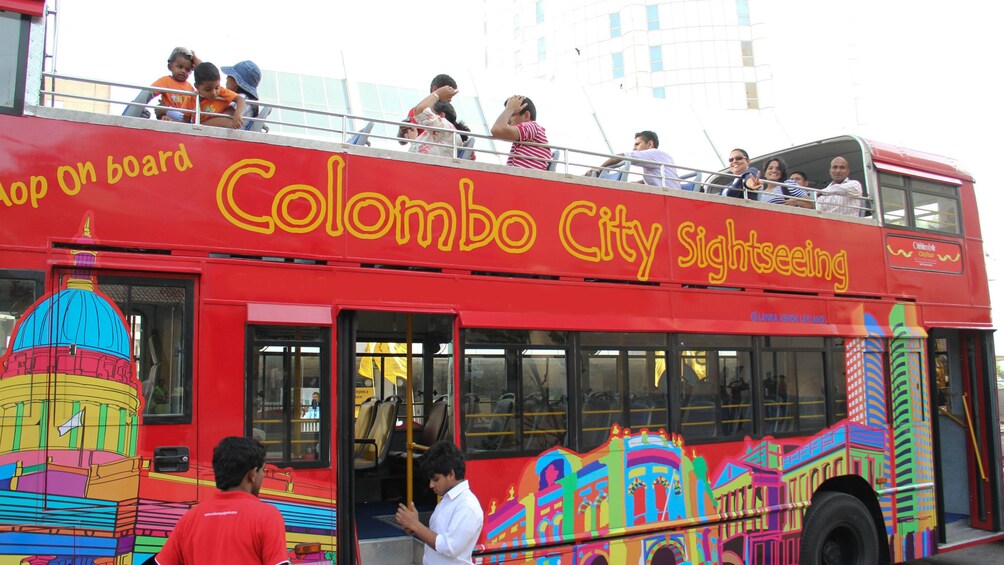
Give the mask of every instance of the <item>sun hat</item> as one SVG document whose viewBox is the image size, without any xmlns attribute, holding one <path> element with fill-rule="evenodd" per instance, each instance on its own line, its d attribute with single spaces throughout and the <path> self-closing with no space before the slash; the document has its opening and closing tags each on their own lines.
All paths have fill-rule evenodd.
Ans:
<svg viewBox="0 0 1004 565">
<path fill-rule="evenodd" d="M 232 66 L 225 66 L 220 69 L 225 74 L 234 78 L 236 82 L 247 94 L 256 99 L 258 98 L 257 87 L 261 79 L 261 72 L 258 66 L 252 61 L 247 60 L 237 63 Z"/>
</svg>

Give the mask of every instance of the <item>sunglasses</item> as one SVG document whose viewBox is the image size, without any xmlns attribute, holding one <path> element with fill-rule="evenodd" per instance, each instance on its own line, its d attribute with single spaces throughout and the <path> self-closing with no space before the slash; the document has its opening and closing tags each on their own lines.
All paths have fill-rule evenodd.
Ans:
<svg viewBox="0 0 1004 565">
<path fill-rule="evenodd" d="M 745 160 L 746 158 L 747 157 L 738 156 L 736 157 L 730 157 L 728 160 L 729 163 Z"/>
</svg>

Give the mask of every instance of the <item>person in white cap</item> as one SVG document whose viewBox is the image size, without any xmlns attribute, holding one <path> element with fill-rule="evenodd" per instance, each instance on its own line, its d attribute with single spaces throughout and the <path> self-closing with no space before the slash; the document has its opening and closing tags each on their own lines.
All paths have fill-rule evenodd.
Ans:
<svg viewBox="0 0 1004 565">
<path fill-rule="evenodd" d="M 232 66 L 221 66 L 221 71 L 227 75 L 225 87 L 235 92 L 247 100 L 257 101 L 259 99 L 257 89 L 261 79 L 261 71 L 255 63 L 249 60 L 244 60 Z M 243 114 L 244 118 L 253 118 L 259 115 L 259 106 L 255 104 L 245 104 Z M 244 129 L 249 128 L 253 122 L 249 119 L 244 119 Z"/>
</svg>

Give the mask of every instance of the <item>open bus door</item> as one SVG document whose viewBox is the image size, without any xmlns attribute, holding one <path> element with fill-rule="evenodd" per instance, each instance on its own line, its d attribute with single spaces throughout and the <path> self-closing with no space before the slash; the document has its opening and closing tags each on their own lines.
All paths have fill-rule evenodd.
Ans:
<svg viewBox="0 0 1004 565">
<path fill-rule="evenodd" d="M 990 334 L 974 331 L 933 330 L 930 336 L 930 351 L 933 378 L 937 464 L 938 506 L 940 543 L 950 545 L 980 537 L 979 531 L 998 531 L 1001 527 L 1001 453 L 990 339 Z"/>
<path fill-rule="evenodd" d="M 338 408 L 337 412 L 338 508 L 349 510 L 338 514 L 338 561 L 348 563 L 412 563 L 413 540 L 397 527 L 393 519 L 398 504 L 407 501 L 412 494 L 420 512 L 430 512 L 436 501 L 415 468 L 413 480 L 408 470 L 408 451 L 417 452 L 411 443 L 428 434 L 441 438 L 448 435 L 453 394 L 453 316 L 423 313 L 356 311 L 341 311 L 338 320 Z"/>
</svg>

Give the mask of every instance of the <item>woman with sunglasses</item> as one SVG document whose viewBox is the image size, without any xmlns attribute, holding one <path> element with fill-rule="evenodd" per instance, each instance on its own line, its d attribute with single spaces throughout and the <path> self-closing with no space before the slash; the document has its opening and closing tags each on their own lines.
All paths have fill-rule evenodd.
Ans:
<svg viewBox="0 0 1004 565">
<path fill-rule="evenodd" d="M 750 167 L 749 157 L 747 151 L 737 148 L 732 150 L 728 161 L 731 174 L 735 176 L 731 183 L 722 190 L 721 194 L 728 197 L 743 198 L 753 200 L 757 200 L 758 195 L 755 191 L 757 185 L 759 181 L 759 172 L 756 168 Z"/>
</svg>

